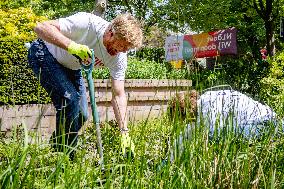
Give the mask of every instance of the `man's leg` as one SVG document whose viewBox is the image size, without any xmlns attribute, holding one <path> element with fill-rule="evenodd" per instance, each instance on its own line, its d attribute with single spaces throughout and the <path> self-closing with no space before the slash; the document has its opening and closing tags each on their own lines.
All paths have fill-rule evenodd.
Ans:
<svg viewBox="0 0 284 189">
<path fill-rule="evenodd" d="M 75 141 L 76 144 L 77 142 L 78 132 L 86 121 L 87 121 L 88 117 L 88 106 L 86 93 L 86 89 L 82 75 L 82 74 L 81 70 L 75 70 L 66 69 L 66 73 L 68 74 L 70 80 L 73 84 L 79 96 L 79 102 L 76 101 L 76 115 L 76 119 L 73 119 L 73 122 L 77 121 L 76 122 L 76 124 L 68 123 L 68 124 L 72 126 L 71 129 L 72 132 L 69 134 L 68 143 Z M 73 105 L 66 106 L 67 116 L 71 116 L 71 117 L 75 116 L 75 114 L 73 114 L 75 104 Z M 68 120 L 72 120 L 72 119 L 66 119 Z M 78 110 L 79 112 L 78 114 L 77 112 Z"/>
<path fill-rule="evenodd" d="M 29 51 L 29 63 L 41 84 L 46 90 L 49 94 L 56 109 L 56 130 L 54 134 L 59 140 L 58 142 L 62 143 L 61 147 L 57 145 L 58 149 L 62 150 L 62 145 L 72 145 L 70 144 L 77 145 L 77 140 L 78 132 L 84 122 L 79 122 L 79 116 L 81 99 L 86 98 L 83 92 L 84 89 L 79 85 L 76 84 L 76 80 L 72 72 L 69 72 L 70 70 L 60 65 L 49 52 L 43 42 L 39 40 L 33 43 Z M 61 135 L 65 133 L 67 134 L 63 137 Z M 86 100 L 83 100 L 83 103 L 86 103 Z M 82 88 L 82 91 L 79 90 Z"/>
</svg>

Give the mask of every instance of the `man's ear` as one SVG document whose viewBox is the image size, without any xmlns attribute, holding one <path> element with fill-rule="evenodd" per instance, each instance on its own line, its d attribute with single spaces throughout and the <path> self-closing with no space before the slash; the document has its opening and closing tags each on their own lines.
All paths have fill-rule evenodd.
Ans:
<svg viewBox="0 0 284 189">
<path fill-rule="evenodd" d="M 111 28 L 109 31 L 110 37 L 113 37 L 114 35 L 113 31 L 112 30 Z"/>
<path fill-rule="evenodd" d="M 114 36 L 114 33 L 113 33 L 111 28 L 108 28 L 106 31 L 105 35 L 108 41 L 109 40 Z"/>
</svg>

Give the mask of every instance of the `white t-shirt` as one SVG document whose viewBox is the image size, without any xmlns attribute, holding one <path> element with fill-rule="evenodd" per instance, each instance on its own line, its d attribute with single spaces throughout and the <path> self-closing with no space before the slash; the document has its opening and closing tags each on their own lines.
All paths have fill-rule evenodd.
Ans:
<svg viewBox="0 0 284 189">
<path fill-rule="evenodd" d="M 120 53 L 115 56 L 111 56 L 107 51 L 103 43 L 103 35 L 110 23 L 100 17 L 94 15 L 90 13 L 80 12 L 65 18 L 58 19 L 61 33 L 67 37 L 80 44 L 87 45 L 90 49 L 94 49 L 94 53 L 96 58 L 94 67 L 100 67 L 105 66 L 109 68 L 112 79 L 124 80 L 125 76 L 125 72 L 127 67 L 127 53 Z M 46 46 L 52 55 L 56 58 L 59 63 L 68 68 L 73 70 L 77 70 L 81 68 L 81 66 L 78 59 L 69 53 L 65 50 L 59 47 L 45 41 Z"/>
<path fill-rule="evenodd" d="M 200 98 L 197 103 L 199 111 L 202 115 L 205 122 L 212 127 L 218 122 L 220 127 L 225 126 L 228 121 L 233 121 L 233 126 L 249 127 L 254 125 L 255 126 L 267 121 L 271 121 L 276 119 L 276 114 L 268 105 L 264 105 L 241 93 L 237 91 L 229 90 L 221 90 L 217 91 L 210 91 L 206 92 L 200 96 Z"/>
</svg>

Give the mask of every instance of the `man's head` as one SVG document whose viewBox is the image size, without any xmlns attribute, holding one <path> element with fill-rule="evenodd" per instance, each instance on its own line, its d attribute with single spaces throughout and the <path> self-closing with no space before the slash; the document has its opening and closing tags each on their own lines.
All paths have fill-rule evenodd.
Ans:
<svg viewBox="0 0 284 189">
<path fill-rule="evenodd" d="M 104 44 L 109 54 L 113 56 L 117 55 L 120 52 L 125 52 L 129 50 L 129 49 L 138 48 L 142 46 L 143 32 L 142 34 L 141 24 L 134 17 L 129 14 L 123 14 L 118 16 L 113 20 L 112 21 L 110 25 L 107 29 L 104 35 Z"/>
<path fill-rule="evenodd" d="M 197 91 L 195 90 L 189 90 L 191 91 L 177 93 L 176 95 L 171 101 L 169 105 L 170 115 L 170 117 L 174 117 L 178 112 L 178 115 L 180 115 L 182 119 L 195 119 L 197 115 L 197 101 L 199 97 L 199 95 Z"/>
</svg>

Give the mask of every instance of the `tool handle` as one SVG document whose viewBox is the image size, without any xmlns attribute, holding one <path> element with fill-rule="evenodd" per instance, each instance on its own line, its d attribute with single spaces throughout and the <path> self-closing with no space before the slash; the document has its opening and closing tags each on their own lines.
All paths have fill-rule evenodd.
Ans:
<svg viewBox="0 0 284 189">
<path fill-rule="evenodd" d="M 87 80 L 89 88 L 89 93 L 91 105 L 93 120 L 94 123 L 96 127 L 97 140 L 97 144 L 100 158 L 100 162 L 99 163 L 102 167 L 104 166 L 103 157 L 103 151 L 101 135 L 100 126 L 100 122 L 97 107 L 95 97 L 95 91 L 94 84 L 92 76 L 92 72 L 95 59 L 93 50 L 91 50 L 92 54 L 91 57 L 92 59 L 91 66 L 89 69 L 85 69 L 86 74 L 87 76 Z"/>
</svg>

